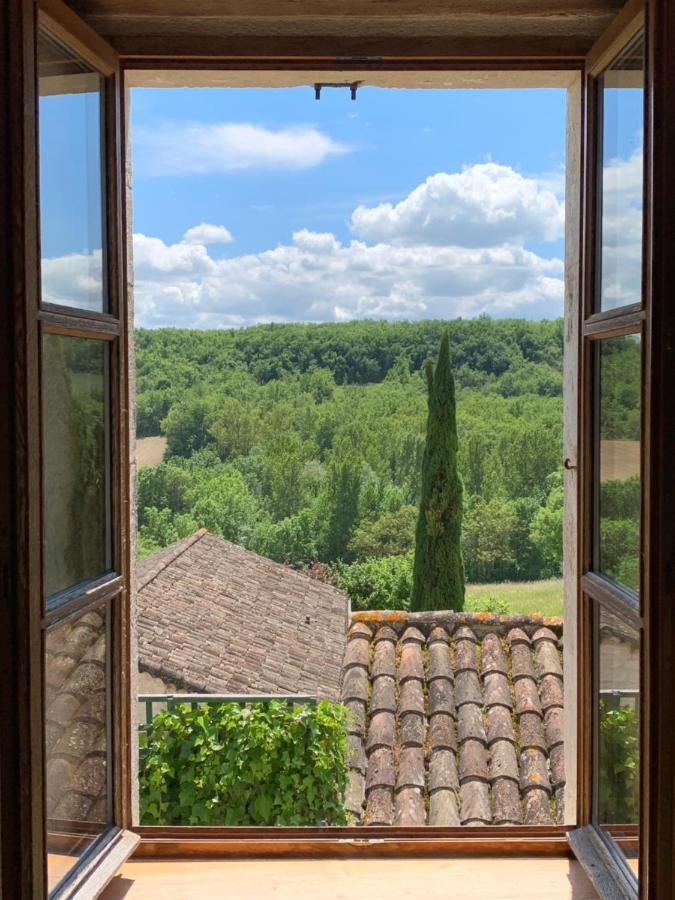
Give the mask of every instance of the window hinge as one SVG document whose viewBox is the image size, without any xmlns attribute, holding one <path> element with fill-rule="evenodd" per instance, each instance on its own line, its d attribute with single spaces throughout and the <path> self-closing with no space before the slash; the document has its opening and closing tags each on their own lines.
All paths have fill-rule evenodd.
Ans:
<svg viewBox="0 0 675 900">
<path fill-rule="evenodd" d="M 382 844 L 385 842 L 382 838 L 377 839 L 371 838 L 344 838 L 338 840 L 338 843 L 343 844 L 347 844 L 355 846 L 360 846 Z"/>
</svg>

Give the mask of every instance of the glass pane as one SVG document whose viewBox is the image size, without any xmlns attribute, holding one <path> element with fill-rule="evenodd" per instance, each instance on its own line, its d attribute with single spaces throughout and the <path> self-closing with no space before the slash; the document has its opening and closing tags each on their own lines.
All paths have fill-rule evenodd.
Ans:
<svg viewBox="0 0 675 900">
<path fill-rule="evenodd" d="M 618 842 L 633 868 L 637 869 L 639 806 L 640 733 L 639 673 L 640 669 L 638 632 L 622 619 L 602 607 L 599 616 L 599 665 L 598 750 L 598 821 Z"/>
<path fill-rule="evenodd" d="M 101 118 L 103 77 L 45 32 L 41 30 L 38 43 L 39 94 L 40 211 L 43 301 L 100 312 L 106 309 L 103 270 L 103 214 L 102 127 Z"/>
<path fill-rule="evenodd" d="M 641 301 L 643 149 L 644 39 L 641 35 L 600 78 L 602 121 L 601 185 L 602 191 L 600 232 L 601 236 L 601 263 L 600 310 L 608 310 Z"/>
<path fill-rule="evenodd" d="M 102 575 L 110 568 L 108 510 L 109 506 L 108 473 L 108 348 L 105 342 L 44 333 L 43 340 L 43 454 L 44 576 L 46 596 L 50 596 L 81 581 Z"/>
<path fill-rule="evenodd" d="M 600 412 L 599 475 L 599 559 L 596 564 L 600 571 L 631 590 L 639 591 L 640 559 L 640 432 L 641 404 L 641 367 L 640 336 L 635 334 L 602 340 L 599 350 L 599 400 Z"/>
<path fill-rule="evenodd" d="M 108 781 L 108 703 L 106 670 L 108 658 L 107 607 L 88 612 L 73 622 L 68 622 L 47 633 L 45 641 L 45 740 L 48 884 L 50 889 L 70 870 L 79 857 L 108 826 L 111 820 L 111 808 Z"/>
</svg>

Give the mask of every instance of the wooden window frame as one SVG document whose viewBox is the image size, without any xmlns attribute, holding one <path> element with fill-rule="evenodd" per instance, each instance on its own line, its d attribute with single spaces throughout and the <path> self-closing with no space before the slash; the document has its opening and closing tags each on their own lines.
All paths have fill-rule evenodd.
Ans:
<svg viewBox="0 0 675 900">
<path fill-rule="evenodd" d="M 641 412 L 647 408 L 649 397 L 646 389 L 645 366 L 649 348 L 644 335 L 647 314 L 644 285 L 644 265 L 640 301 L 615 309 L 598 311 L 600 256 L 599 226 L 601 216 L 600 161 L 600 76 L 645 27 L 645 7 L 639 0 L 627 4 L 614 26 L 589 54 L 586 75 L 586 139 L 584 168 L 588 174 L 585 191 L 584 230 L 584 288 L 581 306 L 582 338 L 580 369 L 582 383 L 580 440 L 583 462 L 581 473 L 581 513 L 582 529 L 580 582 L 583 665 L 586 675 L 592 678 L 597 661 L 592 651 L 594 634 L 592 604 L 597 603 L 626 619 L 642 634 L 643 622 L 640 610 L 643 600 L 594 567 L 598 559 L 597 498 L 595 494 L 599 463 L 599 453 L 597 425 L 599 410 L 599 347 L 602 340 L 630 334 L 639 334 L 641 339 L 642 374 L 641 383 Z M 596 753 L 593 738 L 593 721 L 597 713 L 592 679 L 586 692 L 581 733 L 586 764 L 582 769 L 582 785 L 579 821 L 591 825 L 595 806 L 592 778 Z M 645 466 L 641 463 L 641 537 L 644 533 Z M 647 140 L 649 124 L 645 115 L 644 127 L 645 143 L 644 160 L 649 156 Z M 646 244 L 646 213 L 642 223 L 643 257 Z M 644 443 L 641 439 L 641 457 L 644 458 Z"/>
<path fill-rule="evenodd" d="M 129 534 L 124 525 L 130 515 L 127 429 L 125 425 L 128 400 L 124 243 L 120 223 L 123 214 L 122 189 L 118 175 L 121 150 L 121 82 L 119 61 L 113 50 L 58 0 L 45 0 L 38 6 L 28 0 L 12 0 L 1 32 L 9 41 L 3 50 L 12 74 L 8 108 L 11 185 L 0 220 L 12 223 L 11 267 L 4 287 L 11 302 L 10 329 L 2 332 L 15 368 L 3 371 L 3 396 L 14 397 L 15 442 L 4 449 L 9 464 L 8 479 L 16 479 L 12 504 L 15 516 L 10 538 L 17 553 L 10 565 L 3 555 L 3 598 L 0 621 L 14 647 L 4 665 L 9 682 L 1 697 L 4 727 L 0 736 L 3 805 L 0 821 L 3 885 L 7 897 L 43 897 L 47 895 L 46 816 L 44 790 L 45 760 L 43 678 L 46 633 L 102 604 L 109 610 L 108 641 L 109 668 L 118 675 L 109 680 L 108 776 L 111 789 L 110 826 L 86 848 L 49 898 L 94 897 L 140 840 L 131 831 L 130 759 L 131 725 L 127 710 L 129 658 Z M 40 395 L 42 335 L 48 333 L 100 340 L 108 346 L 106 425 L 111 435 L 109 459 L 110 571 L 45 598 L 43 587 L 42 544 L 35 536 L 42 534 L 42 440 Z M 103 75 L 101 98 L 103 193 L 104 286 L 110 311 L 101 313 L 41 302 L 40 274 L 37 36 L 42 27 Z"/>
<path fill-rule="evenodd" d="M 308 827 L 301 829 L 290 827 L 259 828 L 214 826 L 133 826 L 142 839 L 135 857 L 149 857 L 180 855 L 219 856 L 320 854 L 341 856 L 353 852 L 397 855 L 410 850 L 441 854 L 455 852 L 478 853 L 571 855 L 568 830 L 576 824 L 577 793 L 575 753 L 570 752 L 565 804 L 572 812 L 565 826 L 484 826 L 478 835 L 464 826 L 454 827 Z M 219 86 L 226 86 L 227 74 L 239 71 L 268 71 L 272 79 L 275 73 L 321 70 L 327 73 L 369 70 L 380 72 L 436 71 L 445 73 L 473 71 L 481 64 L 498 76 L 530 72 L 534 81 L 541 72 L 561 72 L 560 88 L 566 90 L 567 121 L 566 142 L 567 169 L 565 256 L 565 314 L 568 332 L 565 349 L 565 384 L 573 386 L 565 406 L 565 457 L 577 459 L 578 393 L 574 387 L 578 361 L 579 308 L 580 298 L 581 157 L 583 94 L 583 60 L 561 64 L 556 61 L 509 62 L 426 60 L 422 62 L 380 61 L 370 66 L 361 60 L 350 63 L 321 60 L 224 60 L 218 61 L 162 59 L 121 61 L 125 79 L 124 132 L 127 138 L 125 157 L 129 159 L 129 82 L 136 86 L 147 72 L 161 71 L 164 80 L 174 78 L 177 86 L 192 73 L 217 75 Z M 571 502 L 566 502 L 567 530 L 565 573 L 565 624 L 571 639 L 565 643 L 565 701 L 572 714 L 566 717 L 565 746 L 574 747 L 577 742 L 577 706 L 576 667 L 571 660 L 576 651 L 578 565 L 575 520 L 578 501 L 577 464 L 564 468 L 565 488 Z M 129 262 L 131 254 L 130 210 L 132 202 L 129 172 L 125 164 L 129 182 L 127 188 L 127 235 Z"/>
<path fill-rule="evenodd" d="M 584 674 L 580 686 L 580 755 L 587 763 L 580 766 L 580 828 L 570 837 L 575 851 L 602 896 L 622 898 L 674 896 L 675 868 L 671 851 L 675 830 L 673 813 L 675 769 L 671 709 L 675 691 L 673 603 L 672 575 L 675 559 L 672 537 L 675 482 L 665 448 L 675 449 L 672 403 L 675 380 L 672 361 L 675 320 L 671 298 L 675 279 L 675 267 L 672 259 L 673 225 L 672 194 L 675 181 L 672 163 L 675 129 L 665 111 L 675 98 L 675 16 L 667 0 L 649 0 L 646 4 L 630 1 L 611 30 L 589 55 L 587 69 L 587 170 L 594 172 L 597 182 L 598 77 L 642 30 L 645 39 L 644 98 L 644 158 L 641 303 L 601 312 L 595 311 L 593 294 L 597 288 L 594 270 L 597 264 L 596 222 L 599 212 L 594 186 L 588 183 L 585 198 L 584 316 L 581 379 L 591 385 L 595 341 L 607 337 L 639 333 L 642 345 L 641 418 L 641 573 L 639 597 L 593 569 L 593 455 L 586 452 L 581 494 L 584 535 L 580 636 Z M 622 615 L 640 634 L 640 763 L 639 880 L 635 877 L 615 841 L 593 822 L 594 696 L 592 602 Z M 593 407 L 597 399 L 589 389 L 581 408 L 582 446 L 589 447 L 593 436 Z"/>
<path fill-rule="evenodd" d="M 596 44 L 581 71 L 600 71 L 646 23 L 645 138 L 644 305 L 585 315 L 585 307 L 567 326 L 577 331 L 578 349 L 603 333 L 619 334 L 641 329 L 643 345 L 643 470 L 642 474 L 643 580 L 641 595 L 643 625 L 641 702 L 642 708 L 640 860 L 639 896 L 659 898 L 675 894 L 675 813 L 675 756 L 672 738 L 672 704 L 675 697 L 675 543 L 665 538 L 672 533 L 675 496 L 675 468 L 670 463 L 675 452 L 675 421 L 671 409 L 675 386 L 672 358 L 675 339 L 675 261 L 672 199 L 675 195 L 675 168 L 671 165 L 675 143 L 675 118 L 665 112 L 675 106 L 675 8 L 666 0 L 630 0 L 614 24 Z M 590 823 L 591 801 L 589 761 L 592 744 L 588 703 L 591 686 L 588 590 L 600 596 L 605 582 L 585 573 L 577 572 L 579 620 L 575 635 L 579 653 L 567 653 L 572 644 L 569 626 L 566 630 L 566 679 L 573 665 L 577 691 L 577 828 L 567 835 L 576 855 L 586 866 L 603 896 L 633 897 L 635 889 L 613 849 Z M 282 848 L 284 835 L 278 831 L 265 842 L 261 833 L 245 836 L 209 829 L 180 834 L 178 830 L 137 829 L 144 839 L 139 852 L 148 857 L 175 855 L 176 851 L 194 855 L 241 855 L 251 850 L 268 854 L 301 852 L 326 852 L 327 844 L 312 840 Z M 331 65 L 322 60 L 195 60 L 160 58 L 123 60 L 127 74 L 156 69 L 171 72 L 191 70 L 300 69 L 315 68 L 350 70 L 350 64 Z M 574 254 L 582 249 L 589 218 L 586 204 L 577 222 L 575 199 L 568 194 L 566 253 L 568 302 L 575 303 L 574 293 L 587 295 L 585 260 Z M 564 474 L 577 486 L 578 520 L 565 522 L 566 533 L 577 534 L 580 553 L 589 553 L 582 546 L 588 455 L 575 470 L 576 446 L 564 447 L 571 464 Z M 588 85 L 585 79 L 576 96 L 568 91 L 568 109 L 576 107 L 581 133 L 575 137 L 573 128 L 568 128 L 568 162 L 584 152 L 589 118 Z M 467 62 L 425 60 L 372 63 L 371 69 L 466 71 Z M 521 840 L 519 853 L 536 852 L 532 834 L 511 837 L 484 832 L 483 852 L 506 852 Z M 474 61 L 471 68 L 487 71 L 562 68 L 558 63 L 516 61 L 512 66 L 489 59 Z M 568 382 L 566 422 L 577 416 L 579 430 L 587 427 L 588 410 Z M 454 849 L 470 853 L 472 845 L 465 832 L 426 842 L 438 852 Z M 584 165 L 580 164 L 581 194 L 585 197 Z M 360 60 L 351 69 L 369 67 Z M 360 852 L 371 852 L 366 842 Z M 572 767 L 567 753 L 568 777 Z M 571 374 L 576 379 L 576 359 Z"/>
<path fill-rule="evenodd" d="M 0 403 L 4 421 L 12 423 L 11 433 L 0 430 L 0 461 L 4 481 L 9 487 L 10 528 L 1 531 L 0 630 L 2 637 L 0 707 L 4 729 L 0 730 L 0 795 L 0 847 L 3 887 L 9 897 L 39 897 L 44 887 L 40 765 L 28 764 L 42 740 L 40 617 L 31 599 L 40 596 L 40 561 L 33 537 L 39 524 L 39 486 L 35 476 L 39 414 L 34 404 L 40 382 L 36 358 L 38 315 L 36 188 L 35 110 L 35 7 L 31 0 L 10 0 L 0 8 L 0 62 L 7 90 L 0 93 L 0 138 L 0 238 L 8 264 L 0 267 L 0 287 L 8 301 L 0 335 Z M 672 705 L 675 694 L 674 542 L 664 539 L 672 533 L 675 494 L 675 422 L 671 411 L 675 380 L 672 362 L 675 333 L 675 264 L 673 223 L 675 118 L 665 112 L 675 107 L 675 8 L 666 0 L 649 0 L 647 23 L 647 106 L 651 147 L 646 159 L 647 237 L 646 303 L 650 314 L 644 326 L 650 361 L 642 389 L 650 392 L 643 430 L 649 481 L 642 488 L 649 501 L 643 514 L 645 556 L 642 598 L 644 624 L 642 798 L 640 894 L 645 897 L 671 897 L 675 891 L 675 860 L 671 851 L 675 841 L 675 759 L 672 736 Z M 542 60 L 438 60 L 404 60 L 370 64 L 372 69 L 485 71 L 562 69 L 560 61 Z M 43 13 L 66 21 L 70 35 L 80 35 L 82 56 L 99 39 L 71 11 L 52 0 L 42 0 Z M 325 58 L 300 60 L 230 60 L 231 69 L 330 68 L 349 69 L 349 63 L 327 64 Z M 121 61 L 127 70 L 191 68 L 221 70 L 225 62 L 166 59 Z M 130 825 L 130 753 L 117 768 L 124 788 L 119 817 Z M 587 675 L 582 664 L 578 677 L 579 723 L 583 730 Z M 118 626 L 118 652 L 129 655 L 129 614 Z M 485 835 L 482 852 L 501 852 L 510 843 L 503 837 Z M 578 808 L 582 812 L 587 802 L 581 739 Z M 157 838 L 143 844 L 144 852 L 171 851 L 169 839 Z M 134 535 L 127 534 L 123 550 L 125 590 L 130 582 L 129 545 Z M 129 335 L 119 335 L 124 371 L 130 368 Z M 581 661 L 585 658 L 587 635 L 582 614 L 578 634 Z M 246 844 L 228 838 L 219 855 L 237 846 L 237 853 L 246 853 Z M 127 706 L 132 695 L 128 665 L 123 693 Z M 527 836 L 515 852 L 530 853 L 534 845 Z M 123 442 L 130 397 L 123 395 Z M 480 836 L 462 833 L 462 849 L 467 837 L 478 843 Z M 83 332 L 90 326 L 85 314 L 78 323 Z M 586 100 L 585 84 L 578 95 L 581 108 Z M 570 62 L 569 71 L 579 72 L 579 60 Z M 116 104 L 119 113 L 123 100 L 120 86 Z M 120 276 L 126 268 L 122 243 Z M 52 328 L 73 324 L 51 320 Z M 129 521 L 133 510 L 127 505 L 124 518 Z M 360 61 L 351 67 L 368 68 L 368 62 Z M 123 223 L 127 205 L 120 204 Z"/>
</svg>

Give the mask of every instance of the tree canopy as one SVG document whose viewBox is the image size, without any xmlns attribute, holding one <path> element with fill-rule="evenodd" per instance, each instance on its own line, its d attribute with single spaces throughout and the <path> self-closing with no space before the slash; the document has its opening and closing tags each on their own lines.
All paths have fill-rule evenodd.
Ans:
<svg viewBox="0 0 675 900">
<path fill-rule="evenodd" d="M 425 365 L 428 394 L 428 409 L 426 437 L 421 476 L 421 492 L 416 532 L 411 609 L 453 609 L 458 611 L 463 609 L 465 592 L 464 571 L 461 548 L 461 531 L 463 511 L 463 489 L 458 470 L 458 448 L 455 389 L 450 359 L 449 338 L 446 331 L 441 341 L 437 365 L 428 360 Z"/>
<path fill-rule="evenodd" d="M 147 554 L 202 527 L 278 561 L 305 568 L 318 561 L 329 567 L 339 564 L 347 582 L 346 568 L 369 563 L 362 571 L 378 581 L 376 570 L 402 572 L 398 582 L 411 584 L 412 550 L 420 493 L 427 418 L 425 362 L 435 356 L 445 330 L 455 379 L 458 470 L 464 486 L 462 548 L 467 583 L 556 577 L 561 571 L 562 370 L 563 322 L 481 319 L 392 323 L 364 321 L 321 325 L 264 325 L 238 330 L 211 331 L 168 329 L 137 331 L 138 436 L 167 435 L 168 447 L 163 464 L 139 471 L 138 497 L 139 551 Z"/>
</svg>

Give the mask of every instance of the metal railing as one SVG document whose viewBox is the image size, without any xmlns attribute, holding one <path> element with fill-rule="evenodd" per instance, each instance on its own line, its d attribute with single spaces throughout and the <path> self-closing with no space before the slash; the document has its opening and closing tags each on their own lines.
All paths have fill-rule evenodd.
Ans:
<svg viewBox="0 0 675 900">
<path fill-rule="evenodd" d="M 640 693 L 639 689 L 609 689 L 600 689 L 600 696 L 607 701 L 611 709 L 617 709 L 624 706 L 629 706 L 636 712 L 639 707 Z"/>
<path fill-rule="evenodd" d="M 181 705 L 188 704 L 194 709 L 201 705 L 220 705 L 226 703 L 232 703 L 243 706 L 250 704 L 263 704 L 279 701 L 294 705 L 314 705 L 318 702 L 316 696 L 297 694 L 208 694 L 142 694 L 138 696 L 138 703 L 142 705 L 144 710 L 144 716 L 138 726 L 139 738 L 139 749 L 142 756 L 147 747 L 147 743 L 155 714 L 161 710 L 171 710 Z"/>
</svg>

